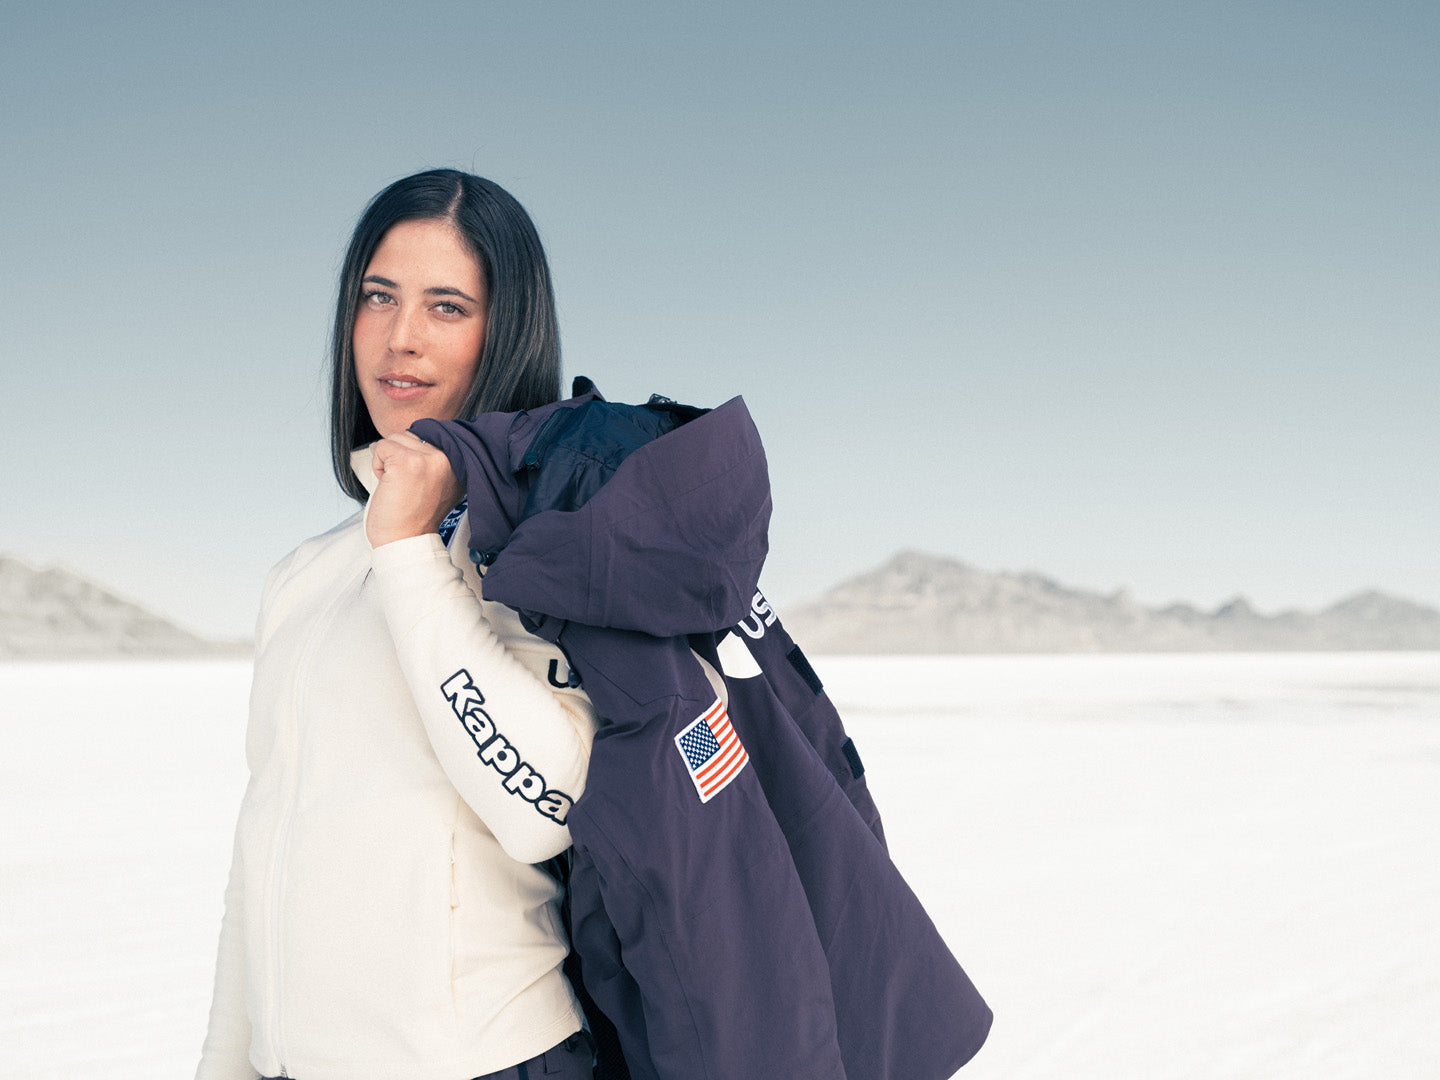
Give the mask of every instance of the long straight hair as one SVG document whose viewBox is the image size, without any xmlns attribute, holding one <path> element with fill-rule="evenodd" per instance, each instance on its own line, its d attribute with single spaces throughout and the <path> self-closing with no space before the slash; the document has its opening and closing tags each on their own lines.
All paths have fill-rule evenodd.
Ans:
<svg viewBox="0 0 1440 1080">
<path fill-rule="evenodd" d="M 531 219 L 517 200 L 492 181 L 454 169 L 420 172 L 389 185 L 368 204 L 352 234 L 341 273 L 331 343 L 331 397 L 330 420 L 333 470 L 342 490 L 363 504 L 369 496 L 350 466 L 350 455 L 356 448 L 379 438 L 359 389 L 354 360 L 353 337 L 363 275 L 386 232 L 400 221 L 445 220 L 465 239 L 481 268 L 488 296 L 484 338 L 479 364 L 459 415 L 467 419 L 488 411 L 517 411 L 552 402 L 560 398 L 560 347 L 552 284 L 543 248 Z"/>
</svg>

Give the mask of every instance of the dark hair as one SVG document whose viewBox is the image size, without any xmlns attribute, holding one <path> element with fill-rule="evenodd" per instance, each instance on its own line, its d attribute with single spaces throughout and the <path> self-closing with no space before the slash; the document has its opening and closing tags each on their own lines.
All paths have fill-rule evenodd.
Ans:
<svg viewBox="0 0 1440 1080">
<path fill-rule="evenodd" d="M 451 223 L 467 242 L 480 265 L 487 291 L 486 325 L 480 363 L 459 415 L 466 419 L 488 411 L 516 411 L 552 402 L 560 398 L 560 348 L 552 285 L 542 245 L 529 215 L 509 193 L 492 181 L 450 168 L 420 172 L 389 185 L 368 204 L 351 237 L 341 274 L 331 344 L 332 375 L 330 421 L 333 470 L 343 490 L 361 503 L 369 496 L 349 465 L 353 449 L 379 438 L 360 393 L 354 362 L 353 334 L 363 275 L 378 245 L 392 225 L 408 220 L 442 220 Z"/>
</svg>

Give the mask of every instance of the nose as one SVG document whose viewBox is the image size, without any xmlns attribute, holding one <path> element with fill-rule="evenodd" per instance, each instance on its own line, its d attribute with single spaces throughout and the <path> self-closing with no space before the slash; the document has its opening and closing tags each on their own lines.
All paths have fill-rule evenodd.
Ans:
<svg viewBox="0 0 1440 1080">
<path fill-rule="evenodd" d="M 401 305 L 391 322 L 388 345 L 392 352 L 414 355 L 418 355 L 423 344 L 423 312 L 416 308 Z"/>
</svg>

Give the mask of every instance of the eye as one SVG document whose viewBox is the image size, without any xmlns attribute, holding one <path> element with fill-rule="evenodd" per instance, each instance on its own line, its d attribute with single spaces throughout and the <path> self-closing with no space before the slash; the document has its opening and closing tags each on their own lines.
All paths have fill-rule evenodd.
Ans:
<svg viewBox="0 0 1440 1080">
<path fill-rule="evenodd" d="M 436 306 L 436 310 L 443 315 L 465 315 L 465 310 L 453 303 L 446 301 L 441 301 Z"/>
<path fill-rule="evenodd" d="M 394 299 L 390 294 L 382 290 L 376 289 L 364 290 L 361 297 L 363 303 L 370 306 L 379 306 L 393 303 Z"/>
</svg>

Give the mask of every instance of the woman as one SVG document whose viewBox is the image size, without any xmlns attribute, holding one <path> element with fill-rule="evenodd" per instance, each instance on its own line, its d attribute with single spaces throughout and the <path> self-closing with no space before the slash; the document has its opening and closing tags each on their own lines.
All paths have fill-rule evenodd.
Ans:
<svg viewBox="0 0 1440 1080">
<path fill-rule="evenodd" d="M 557 648 L 527 634 L 509 609 L 480 600 L 480 579 L 466 557 L 469 524 L 456 505 L 461 495 L 445 456 L 406 431 L 412 421 L 535 407 L 559 398 L 559 348 L 548 268 L 532 223 L 515 199 L 491 182 L 450 169 L 403 178 L 375 197 L 354 230 L 342 272 L 332 344 L 332 453 L 337 480 L 365 509 L 281 560 L 267 579 L 258 624 L 247 754 L 251 775 L 238 822 L 209 1027 L 198 1078 L 288 1076 L 309 1080 L 589 1077 L 591 1056 L 574 995 L 559 968 L 568 949 L 559 916 L 560 886 L 539 864 L 569 847 L 565 813 L 582 791 L 596 718 Z"/>
</svg>

